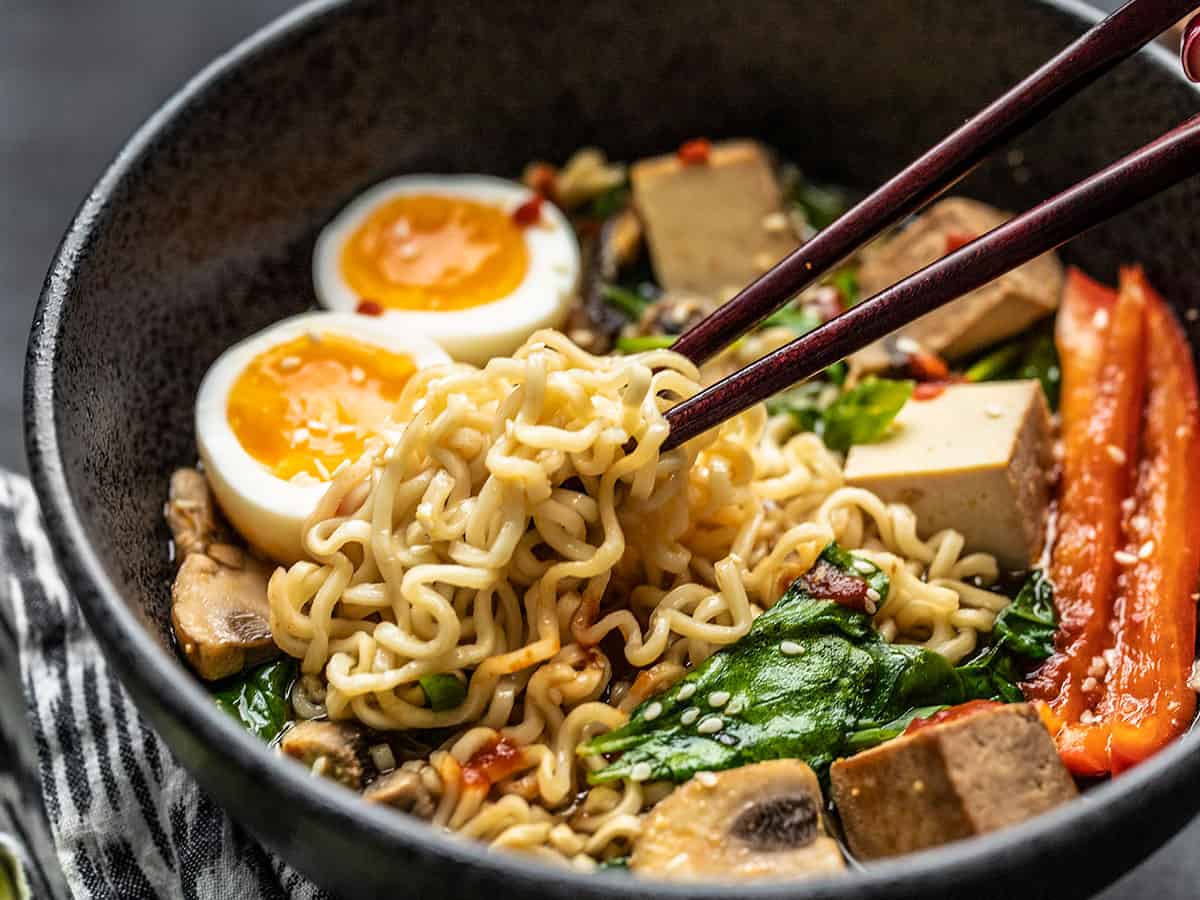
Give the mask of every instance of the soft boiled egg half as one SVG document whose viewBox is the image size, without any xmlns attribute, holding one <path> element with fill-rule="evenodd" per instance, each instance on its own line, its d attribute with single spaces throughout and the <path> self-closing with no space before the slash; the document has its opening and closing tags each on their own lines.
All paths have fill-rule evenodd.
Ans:
<svg viewBox="0 0 1200 900">
<path fill-rule="evenodd" d="M 320 303 L 333 311 L 376 313 L 401 327 L 430 336 L 457 360 L 483 366 L 493 356 L 510 355 L 535 329 L 561 327 L 578 287 L 581 254 L 573 231 L 562 212 L 520 184 L 483 175 L 414 175 L 397 177 L 378 184 L 350 203 L 321 233 L 314 252 L 314 284 Z"/>
<path fill-rule="evenodd" d="M 366 451 L 382 447 L 401 424 L 389 420 L 392 409 L 409 379 L 420 368 L 450 362 L 448 355 L 431 339 L 405 329 L 402 323 L 350 314 L 315 312 L 284 319 L 229 349 L 211 366 L 200 387 L 196 405 L 197 444 L 207 477 L 222 509 L 236 530 L 261 552 L 280 563 L 290 563 L 302 557 L 302 527 L 339 468 L 359 460 Z"/>
</svg>

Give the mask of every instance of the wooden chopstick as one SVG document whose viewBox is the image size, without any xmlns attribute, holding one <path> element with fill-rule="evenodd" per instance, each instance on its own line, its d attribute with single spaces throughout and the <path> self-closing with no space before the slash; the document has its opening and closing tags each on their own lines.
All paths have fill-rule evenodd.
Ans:
<svg viewBox="0 0 1200 900">
<path fill-rule="evenodd" d="M 1050 250 L 1160 191 L 1200 171 L 1200 113 L 1145 146 L 850 309 L 830 321 L 680 403 L 666 412 L 671 429 L 662 450 L 673 448 L 929 312 Z"/>
<path fill-rule="evenodd" d="M 1041 118 L 1200 5 L 1194 0 L 1131 0 L 968 121 L 730 300 L 678 338 L 672 348 L 697 363 L 704 362 L 793 298 L 800 291 L 886 229 L 932 200 L 970 171 L 985 156 Z"/>
</svg>

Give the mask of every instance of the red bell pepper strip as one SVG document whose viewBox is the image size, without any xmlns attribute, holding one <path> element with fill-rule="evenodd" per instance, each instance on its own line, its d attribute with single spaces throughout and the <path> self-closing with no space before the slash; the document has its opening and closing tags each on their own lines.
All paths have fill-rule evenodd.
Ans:
<svg viewBox="0 0 1200 900">
<path fill-rule="evenodd" d="M 1098 775 L 1109 771 L 1107 728 L 1095 714 L 1103 698 L 1103 686 L 1090 672 L 1112 642 L 1110 628 L 1118 568 L 1113 554 L 1122 548 L 1121 503 L 1128 495 L 1136 460 L 1145 382 L 1145 294 L 1129 290 L 1118 295 L 1073 269 L 1069 275 L 1055 330 L 1063 373 L 1062 432 L 1064 455 L 1059 497 L 1057 538 L 1051 554 L 1050 570 L 1059 617 L 1054 655 L 1041 666 L 1026 686 L 1026 696 L 1046 703 L 1043 716 L 1054 734 L 1063 760 L 1076 775 Z"/>
<path fill-rule="evenodd" d="M 1116 612 L 1116 667 L 1109 675 L 1106 717 L 1110 719 L 1110 756 L 1114 775 L 1149 757 L 1190 726 L 1196 707 L 1196 694 L 1188 685 L 1195 654 L 1197 580 L 1200 575 L 1200 405 L 1190 345 L 1165 302 L 1149 285 L 1139 267 L 1122 271 L 1120 294 L 1139 293 L 1145 298 L 1148 347 L 1146 404 L 1132 515 L 1126 519 L 1127 547 L 1139 560 L 1120 577 Z"/>
</svg>

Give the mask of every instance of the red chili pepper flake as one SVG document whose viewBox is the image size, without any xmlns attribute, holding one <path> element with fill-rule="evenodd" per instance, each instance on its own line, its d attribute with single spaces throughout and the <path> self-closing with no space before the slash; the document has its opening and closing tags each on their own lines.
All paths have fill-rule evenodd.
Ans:
<svg viewBox="0 0 1200 900">
<path fill-rule="evenodd" d="M 914 718 L 905 729 L 903 735 L 907 736 L 928 728 L 967 718 L 990 709 L 1002 706 L 1000 702 L 989 700 L 973 700 L 937 712 L 928 717 L 922 718 Z"/>
<path fill-rule="evenodd" d="M 801 579 L 805 590 L 814 597 L 831 600 L 845 607 L 861 612 L 867 612 L 871 601 L 868 591 L 870 586 L 863 578 L 850 575 L 823 559 L 819 559 Z"/>
<path fill-rule="evenodd" d="M 522 179 L 525 185 L 533 191 L 545 198 L 553 200 L 556 194 L 558 170 L 551 164 L 543 162 L 533 162 L 526 170 Z"/>
<path fill-rule="evenodd" d="M 912 396 L 915 401 L 927 401 L 935 399 L 943 393 L 947 387 L 947 383 L 943 381 L 937 381 L 935 382 L 922 382 L 917 384 L 914 389 Z"/>
<path fill-rule="evenodd" d="M 523 228 L 537 224 L 541 217 L 541 208 L 545 198 L 540 194 L 534 194 L 531 198 L 520 205 L 513 211 L 512 218 L 515 224 Z"/>
<path fill-rule="evenodd" d="M 384 308 L 379 302 L 369 299 L 361 299 L 356 307 L 356 313 L 369 316 L 380 316 L 384 313 Z"/>
<path fill-rule="evenodd" d="M 945 238 L 945 247 L 944 254 L 947 255 L 972 242 L 976 236 L 966 232 L 949 232 Z"/>
<path fill-rule="evenodd" d="M 934 353 L 922 349 L 909 355 L 908 360 L 908 368 L 913 377 L 922 382 L 931 381 L 945 381 L 950 374 L 948 364 Z"/>
<path fill-rule="evenodd" d="M 712 147 L 710 141 L 704 138 L 697 138 L 685 142 L 678 148 L 677 157 L 683 165 L 703 165 L 709 162 Z"/>
</svg>

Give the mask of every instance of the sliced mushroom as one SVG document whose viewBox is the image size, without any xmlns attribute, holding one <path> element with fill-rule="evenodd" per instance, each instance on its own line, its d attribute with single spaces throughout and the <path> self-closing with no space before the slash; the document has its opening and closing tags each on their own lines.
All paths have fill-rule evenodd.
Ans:
<svg viewBox="0 0 1200 900">
<path fill-rule="evenodd" d="M 267 586 L 273 567 L 229 544 L 210 544 L 207 554 L 194 550 L 188 553 L 176 576 L 172 589 L 172 624 L 185 657 L 197 673 L 206 680 L 216 680 L 237 673 L 246 667 L 271 659 L 280 653 L 271 635 Z"/>
<path fill-rule="evenodd" d="M 432 818 L 436 808 L 433 796 L 423 781 L 419 772 L 403 769 L 396 769 L 372 782 L 364 792 L 364 798 L 369 801 L 390 806 L 424 819 Z"/>
<path fill-rule="evenodd" d="M 306 765 L 316 774 L 329 778 L 355 790 L 361 790 L 368 772 L 365 760 L 367 742 L 365 733 L 361 727 L 348 723 L 323 720 L 306 720 L 298 723 L 284 734 L 281 743 L 281 751 Z"/>
<path fill-rule="evenodd" d="M 224 540 L 224 528 L 219 524 L 212 495 L 205 476 L 195 468 L 182 468 L 174 472 L 170 481 L 169 496 L 165 514 L 176 547 L 176 561 L 181 564 L 192 552 L 206 553 L 210 544 Z"/>
<path fill-rule="evenodd" d="M 824 833 L 822 794 L 816 776 L 805 763 L 794 760 L 774 760 L 717 773 L 700 773 L 657 805 L 646 818 L 630 859 L 633 871 L 673 880 L 752 880 L 827 875 L 842 872 L 846 867 L 837 843 Z"/>
</svg>

